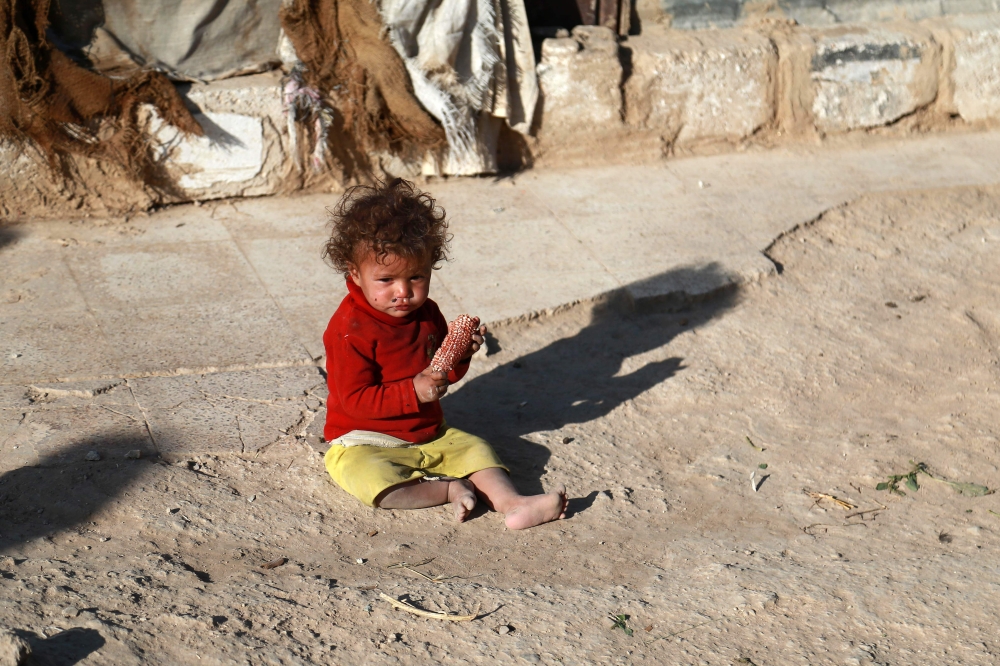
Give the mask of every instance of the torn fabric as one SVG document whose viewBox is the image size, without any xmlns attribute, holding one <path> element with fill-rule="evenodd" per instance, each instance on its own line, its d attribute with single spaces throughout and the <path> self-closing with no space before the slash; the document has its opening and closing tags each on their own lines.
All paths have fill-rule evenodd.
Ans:
<svg viewBox="0 0 1000 666">
<path fill-rule="evenodd" d="M 323 98 L 318 101 L 336 112 L 329 125 L 329 148 L 348 173 L 372 172 L 371 157 L 382 150 L 418 161 L 426 152 L 438 150 L 445 138 L 440 126 L 417 101 L 403 62 L 385 36 L 377 7 L 368 0 L 291 0 L 280 12 L 282 26 L 303 66 L 299 74 L 301 80 L 285 91 L 297 96 L 308 89 L 317 91 Z M 318 126 L 310 139 L 315 143 L 322 128 Z"/>
<path fill-rule="evenodd" d="M 151 104 L 164 120 L 184 132 L 200 136 L 204 133 L 169 80 L 157 72 L 137 70 L 124 77 L 107 77 L 80 66 L 48 40 L 49 0 L 0 0 L 0 139 L 10 139 L 21 146 L 31 142 L 56 166 L 61 158 L 69 154 L 83 155 L 111 161 L 125 167 L 131 176 L 148 184 L 154 183 L 157 167 L 142 123 L 140 107 Z"/>
<path fill-rule="evenodd" d="M 523 135 L 529 132 L 538 96 L 534 57 L 523 0 L 382 0 L 380 9 L 392 44 L 405 63 L 416 96 L 431 115 L 440 121 L 447 137 L 448 149 L 439 170 L 449 175 L 472 175 L 497 171 L 496 146 L 501 120 Z"/>
</svg>

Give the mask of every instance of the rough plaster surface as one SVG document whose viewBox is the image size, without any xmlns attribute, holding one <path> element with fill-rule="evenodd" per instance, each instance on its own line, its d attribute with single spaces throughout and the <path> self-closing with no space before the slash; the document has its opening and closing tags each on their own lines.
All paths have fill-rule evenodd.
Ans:
<svg viewBox="0 0 1000 666">
<path fill-rule="evenodd" d="M 657 131 L 670 140 L 682 143 L 708 139 L 737 140 L 744 138 L 771 120 L 774 114 L 773 90 L 778 56 L 771 41 L 756 33 L 738 30 L 721 30 L 694 34 L 677 31 L 663 33 L 655 31 L 629 39 L 632 73 L 625 85 L 627 120 L 631 125 Z"/>
<path fill-rule="evenodd" d="M 910 26 L 888 27 L 859 27 L 832 28 L 814 33 L 816 48 L 812 64 L 812 78 L 815 91 L 812 109 L 816 126 L 820 130 L 833 132 L 886 125 L 932 102 L 937 94 L 937 79 L 940 60 L 939 47 L 928 31 Z"/>
<path fill-rule="evenodd" d="M 540 132 L 543 137 L 572 135 L 582 130 L 593 133 L 605 128 L 612 129 L 621 124 L 622 95 L 621 90 L 622 69 L 618 54 L 618 45 L 614 33 L 608 28 L 582 26 L 574 29 L 573 37 L 544 40 L 542 48 L 542 57 L 537 69 L 542 99 Z"/>
</svg>

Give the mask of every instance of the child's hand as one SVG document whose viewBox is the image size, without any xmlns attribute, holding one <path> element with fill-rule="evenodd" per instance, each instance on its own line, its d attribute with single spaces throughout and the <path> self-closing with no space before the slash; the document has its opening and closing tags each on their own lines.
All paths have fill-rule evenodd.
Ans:
<svg viewBox="0 0 1000 666">
<path fill-rule="evenodd" d="M 447 378 L 447 374 L 443 372 L 434 371 L 429 367 L 413 378 L 413 383 L 419 402 L 424 403 L 430 403 L 438 400 L 447 393 L 449 383 Z"/>
<path fill-rule="evenodd" d="M 486 324 L 480 326 L 477 333 L 473 333 L 470 344 L 469 349 L 462 358 L 463 361 L 472 357 L 476 353 L 478 352 L 481 347 L 485 342 L 485 336 L 488 330 Z"/>
</svg>

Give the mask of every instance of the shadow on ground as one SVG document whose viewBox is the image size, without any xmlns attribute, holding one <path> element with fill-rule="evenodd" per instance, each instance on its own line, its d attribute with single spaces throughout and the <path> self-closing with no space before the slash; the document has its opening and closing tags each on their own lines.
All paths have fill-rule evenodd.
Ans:
<svg viewBox="0 0 1000 666">
<path fill-rule="evenodd" d="M 48 638 L 40 636 L 28 631 L 14 631 L 15 635 L 27 642 L 31 649 L 31 658 L 23 663 L 35 666 L 71 666 L 78 663 L 105 645 L 106 641 L 97 630 L 80 627 L 62 631 Z"/>
<path fill-rule="evenodd" d="M 684 369 L 683 359 L 673 358 L 652 362 L 629 374 L 618 377 L 624 359 L 662 347 L 680 333 L 705 324 L 730 308 L 735 302 L 736 288 L 725 289 L 695 304 L 679 293 L 635 302 L 625 294 L 643 291 L 644 285 L 725 285 L 726 280 L 715 263 L 699 268 L 682 268 L 664 273 L 634 285 L 595 310 L 591 323 L 573 336 L 561 339 L 473 379 L 442 401 L 449 423 L 489 439 L 512 471 L 512 478 L 523 493 L 543 493 L 540 477 L 550 457 L 551 449 L 524 438 L 529 433 L 553 430 L 598 419 Z M 587 508 L 597 494 L 573 500 L 575 511 Z"/>
<path fill-rule="evenodd" d="M 116 437 L 113 442 L 98 435 L 83 439 L 40 458 L 38 464 L 10 470 L 0 475 L 0 552 L 9 552 L 34 539 L 47 537 L 68 529 L 85 530 L 86 523 L 108 503 L 119 497 L 128 487 L 157 463 L 148 459 L 130 460 L 117 457 L 94 462 L 84 460 L 88 451 L 113 447 L 120 450 L 147 449 L 149 440 L 137 437 L 133 442 L 126 438 Z"/>
<path fill-rule="evenodd" d="M 2 221 L 0 221 L 0 249 L 1 249 L 16 242 L 21 237 L 21 233 L 14 227 L 4 225 Z"/>
</svg>

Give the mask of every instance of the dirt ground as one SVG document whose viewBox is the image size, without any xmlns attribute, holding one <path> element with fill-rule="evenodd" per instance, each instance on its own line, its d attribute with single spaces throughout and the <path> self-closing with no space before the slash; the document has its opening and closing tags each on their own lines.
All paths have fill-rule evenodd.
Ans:
<svg viewBox="0 0 1000 666">
<path fill-rule="evenodd" d="M 302 389 L 294 394 L 247 398 L 261 409 L 294 402 L 305 415 L 259 454 L 128 460 L 106 451 L 140 447 L 99 432 L 41 459 L 14 465 L 17 431 L 6 438 L 0 493 L 0 623 L 29 641 L 40 664 L 124 664 L 662 663 L 677 664 L 994 664 L 1000 659 L 996 627 L 1000 498 L 943 481 L 1000 487 L 998 464 L 1000 349 L 1000 189 L 958 189 L 873 196 L 839 208 L 779 238 L 768 251 L 781 275 L 686 306 L 674 301 L 582 307 L 496 331 L 489 352 L 443 403 L 450 422 L 491 439 L 525 492 L 566 484 L 572 498 L 568 519 L 524 532 L 506 531 L 499 515 L 480 511 L 466 524 L 450 523 L 447 507 L 401 513 L 367 509 L 332 484 L 320 465 L 323 379 L 316 368 L 292 368 Z M 26 391 L 5 397 L 4 408 L 29 412 L 70 405 L 114 411 L 118 385 L 97 391 Z M 477 614 L 471 623 L 427 619 L 393 609 L 382 594 L 434 611 Z M 930 473 L 898 481 L 898 495 L 875 487 L 918 463 Z M 83 460 L 92 448 L 105 453 L 101 462 Z M 608 615 L 628 616 L 618 628 Z"/>
</svg>

